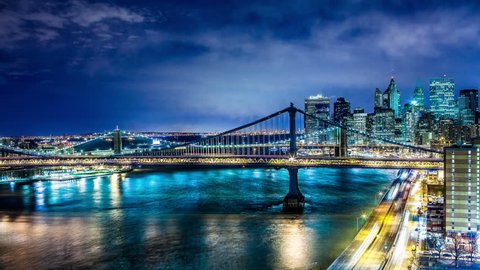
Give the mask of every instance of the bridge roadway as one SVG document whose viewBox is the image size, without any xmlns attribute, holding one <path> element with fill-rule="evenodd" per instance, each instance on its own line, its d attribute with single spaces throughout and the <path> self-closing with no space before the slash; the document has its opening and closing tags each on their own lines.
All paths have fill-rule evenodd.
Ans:
<svg viewBox="0 0 480 270">
<path fill-rule="evenodd" d="M 443 169 L 443 160 L 439 159 L 411 159 L 389 158 L 377 158 L 373 159 L 363 158 L 332 158 L 324 157 L 320 158 L 306 157 L 298 157 L 294 159 L 280 156 L 181 156 L 159 157 L 137 156 L 113 156 L 109 157 L 87 156 L 66 156 L 64 157 L 10 157 L 0 158 L 0 167 L 26 167 L 49 166 L 100 165 L 121 165 L 162 167 L 163 166 L 211 167 L 220 166 L 230 166 L 234 167 L 243 166 L 286 167 L 290 166 L 303 167 L 354 167 L 377 168 L 399 168 L 422 169 Z"/>
</svg>

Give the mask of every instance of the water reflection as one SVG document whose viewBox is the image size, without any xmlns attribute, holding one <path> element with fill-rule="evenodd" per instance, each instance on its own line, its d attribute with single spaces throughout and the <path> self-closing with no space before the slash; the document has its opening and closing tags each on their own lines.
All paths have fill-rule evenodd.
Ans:
<svg viewBox="0 0 480 270">
<path fill-rule="evenodd" d="M 307 266 L 309 263 L 310 254 L 309 243 L 312 238 L 309 238 L 307 230 L 303 225 L 303 221 L 296 219 L 281 227 L 278 231 L 280 239 L 280 243 L 278 253 L 278 257 L 280 258 L 278 268 L 286 267 L 291 268 L 301 268 Z"/>
<path fill-rule="evenodd" d="M 60 182 L 37 182 L 28 184 L 0 185 L 0 269 L 79 268 L 127 269 L 131 268 L 170 269 L 286 269 L 313 267 L 325 268 L 342 250 L 355 233 L 354 221 L 356 217 L 350 213 L 373 206 L 372 198 L 377 191 L 388 184 L 395 172 L 383 170 L 368 170 L 340 172 L 336 169 L 308 169 L 305 174 L 300 170 L 299 183 L 308 200 L 304 215 L 295 216 L 282 214 L 281 202 L 288 189 L 288 172 L 284 170 L 244 169 L 230 170 L 210 170 L 139 172 Z M 338 174 L 351 176 L 349 189 L 342 189 L 347 180 L 338 178 Z M 336 196 L 351 198 L 348 204 L 339 204 Z"/>
</svg>

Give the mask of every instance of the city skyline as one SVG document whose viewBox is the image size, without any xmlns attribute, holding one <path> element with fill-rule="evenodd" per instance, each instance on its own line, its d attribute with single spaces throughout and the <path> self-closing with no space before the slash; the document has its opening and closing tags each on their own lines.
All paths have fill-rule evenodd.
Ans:
<svg viewBox="0 0 480 270">
<path fill-rule="evenodd" d="M 366 112 L 372 112 L 374 88 L 386 89 L 391 75 L 395 77 L 401 96 L 401 106 L 411 100 L 417 81 L 421 82 L 428 98 L 428 80 L 446 74 L 455 80 L 455 96 L 462 89 L 479 88 L 477 47 L 480 30 L 474 15 L 480 6 L 465 1 L 448 3 L 424 2 L 420 5 L 413 2 L 392 3 L 347 1 L 335 4 L 305 2 L 301 4 L 281 3 L 238 5 L 232 2 L 212 3 L 152 3 L 148 1 L 132 4 L 122 1 L 73 1 L 63 2 L 49 1 L 39 4 L 32 1 L 0 1 L 0 61 L 0 82 L 4 101 L 0 135 L 56 135 L 111 130 L 118 124 L 121 128 L 139 131 L 221 131 L 283 107 L 291 101 L 300 107 L 307 96 L 322 94 L 333 98 L 344 97 L 350 100 L 352 109 L 363 106 Z"/>
</svg>

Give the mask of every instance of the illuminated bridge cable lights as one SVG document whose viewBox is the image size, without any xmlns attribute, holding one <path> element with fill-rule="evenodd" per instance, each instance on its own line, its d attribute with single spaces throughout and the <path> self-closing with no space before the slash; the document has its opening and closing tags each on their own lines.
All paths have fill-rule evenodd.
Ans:
<svg viewBox="0 0 480 270">
<path fill-rule="evenodd" d="M 176 156 L 180 155 L 191 156 L 220 156 L 224 155 L 263 156 L 288 155 L 287 145 L 290 141 L 289 136 L 289 115 L 286 113 L 288 108 L 270 115 L 237 128 L 228 131 L 203 138 L 197 139 L 186 143 L 182 143 L 165 147 L 154 151 L 141 153 L 147 156 L 151 155 L 156 156 Z"/>
</svg>

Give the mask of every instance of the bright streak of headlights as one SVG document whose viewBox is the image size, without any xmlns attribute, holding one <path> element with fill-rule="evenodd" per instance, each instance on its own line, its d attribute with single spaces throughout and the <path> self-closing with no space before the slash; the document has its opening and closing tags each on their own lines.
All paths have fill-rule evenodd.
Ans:
<svg viewBox="0 0 480 270">
<path fill-rule="evenodd" d="M 347 269 L 352 269 L 357 263 L 366 250 L 370 245 L 373 241 L 378 233 L 379 229 L 379 227 L 378 222 L 376 222 L 363 242 L 352 257 L 348 265 Z"/>
</svg>

